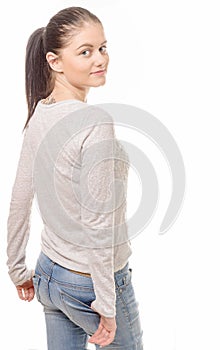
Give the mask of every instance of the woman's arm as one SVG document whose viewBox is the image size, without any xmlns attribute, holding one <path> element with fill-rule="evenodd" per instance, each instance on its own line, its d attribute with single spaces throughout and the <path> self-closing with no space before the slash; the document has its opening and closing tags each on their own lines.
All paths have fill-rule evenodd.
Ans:
<svg viewBox="0 0 220 350">
<path fill-rule="evenodd" d="M 115 317 L 115 304 L 116 298 L 115 293 L 114 270 L 114 226 L 115 204 L 115 197 L 114 193 L 115 189 L 114 167 L 115 163 L 114 157 L 115 153 L 114 149 L 115 145 L 115 134 L 113 121 L 111 117 L 107 115 L 102 110 L 100 117 L 100 121 L 95 123 L 90 133 L 83 144 L 81 155 L 81 175 L 80 179 L 81 193 L 81 220 L 84 231 L 85 242 L 88 252 L 88 263 L 93 281 L 96 298 L 92 303 L 92 307 L 100 314 L 106 317 Z"/>
<path fill-rule="evenodd" d="M 30 231 L 30 217 L 33 198 L 34 195 L 33 190 L 32 176 L 33 158 L 29 144 L 28 129 L 27 127 L 24 136 L 20 156 L 18 163 L 16 175 L 12 191 L 7 226 L 7 252 L 8 258 L 7 262 L 10 278 L 16 286 L 21 285 L 31 279 L 33 272 L 27 268 L 25 261 L 25 253 Z"/>
</svg>

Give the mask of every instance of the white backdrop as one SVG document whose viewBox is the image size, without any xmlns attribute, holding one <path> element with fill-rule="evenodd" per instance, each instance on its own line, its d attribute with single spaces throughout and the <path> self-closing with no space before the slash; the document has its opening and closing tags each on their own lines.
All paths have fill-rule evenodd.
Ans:
<svg viewBox="0 0 220 350">
<path fill-rule="evenodd" d="M 125 103 L 144 109 L 159 119 L 171 132 L 181 151 L 185 164 L 187 183 L 185 199 L 180 215 L 168 232 L 161 236 L 158 232 L 168 202 L 172 187 L 169 171 L 163 157 L 151 142 L 133 131 L 120 127 L 116 129 L 119 138 L 131 141 L 142 149 L 153 163 L 158 177 L 160 191 L 159 206 L 153 219 L 146 229 L 136 238 L 132 240 L 133 253 L 130 264 L 133 269 L 133 281 L 139 303 L 146 350 L 220 350 L 220 296 L 219 272 L 220 266 L 219 241 L 219 181 L 220 177 L 219 162 L 220 139 L 219 134 L 219 64 L 220 60 L 219 39 L 220 30 L 218 1 L 178 0 L 161 0 L 135 1 L 127 0 L 30 1 L 4 2 L 0 5 L 1 21 L 1 132 L 1 236 L 0 253 L 1 273 L 0 306 L 1 330 L 0 347 L 6 350 L 46 350 L 46 338 L 43 312 L 36 300 L 30 303 L 21 302 L 17 297 L 16 291 L 8 277 L 6 265 L 6 228 L 10 197 L 22 140 L 22 129 L 27 115 L 24 88 L 24 60 L 26 41 L 34 29 L 46 25 L 50 17 L 62 8 L 75 5 L 85 7 L 99 16 L 105 28 L 111 60 L 106 86 L 92 90 L 89 96 L 88 103 L 115 102 Z M 27 255 L 29 265 L 33 268 L 40 249 L 40 235 L 42 224 L 34 205 L 32 216 L 31 235 Z M 140 185 L 135 174 L 131 171 L 128 193 L 128 212 L 130 216 L 137 209 L 141 194 Z"/>
</svg>

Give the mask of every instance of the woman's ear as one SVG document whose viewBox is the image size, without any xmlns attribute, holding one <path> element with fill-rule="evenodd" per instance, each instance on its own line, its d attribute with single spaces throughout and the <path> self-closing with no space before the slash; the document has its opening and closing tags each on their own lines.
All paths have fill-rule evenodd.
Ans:
<svg viewBox="0 0 220 350">
<path fill-rule="evenodd" d="M 46 59 L 51 69 L 55 71 L 56 72 L 60 72 L 64 71 L 62 69 L 62 64 L 59 58 L 59 56 L 52 52 L 47 52 L 46 57 Z"/>
</svg>

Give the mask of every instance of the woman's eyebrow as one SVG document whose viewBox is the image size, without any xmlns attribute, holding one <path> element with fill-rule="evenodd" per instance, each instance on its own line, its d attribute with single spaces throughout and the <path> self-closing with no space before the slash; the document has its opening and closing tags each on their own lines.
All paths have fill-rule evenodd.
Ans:
<svg viewBox="0 0 220 350">
<path fill-rule="evenodd" d="M 89 43 L 85 43 L 83 44 L 77 48 L 77 50 L 85 46 L 88 47 L 95 47 L 91 44 Z M 99 45 L 101 46 L 107 43 L 107 40 L 104 41 L 104 42 Z"/>
</svg>

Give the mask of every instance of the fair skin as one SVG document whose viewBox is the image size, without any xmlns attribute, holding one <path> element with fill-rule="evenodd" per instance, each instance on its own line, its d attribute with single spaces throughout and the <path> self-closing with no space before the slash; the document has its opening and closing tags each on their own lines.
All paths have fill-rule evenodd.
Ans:
<svg viewBox="0 0 220 350">
<path fill-rule="evenodd" d="M 106 48 L 106 40 L 102 26 L 98 23 L 87 23 L 74 34 L 66 47 L 61 50 L 57 56 L 52 52 L 48 52 L 46 56 L 49 65 L 53 72 L 55 80 L 54 88 L 51 94 L 56 102 L 70 99 L 74 99 L 86 102 L 88 92 L 91 87 L 97 87 L 105 84 L 109 58 Z M 89 342 L 97 344 L 103 347 L 108 345 L 114 340 L 116 329 L 116 322 L 115 317 L 111 318 L 100 315 L 100 322 L 97 331 L 90 337 Z M 34 289 L 32 279 L 20 285 L 16 286 L 19 298 L 29 302 L 34 299 Z"/>
<path fill-rule="evenodd" d="M 55 84 L 51 95 L 53 96 L 56 101 L 60 101 L 68 99 L 76 99 L 85 102 L 90 88 L 93 87 L 97 87 L 105 84 L 109 58 L 106 47 L 106 40 L 102 26 L 97 23 L 86 23 L 72 38 L 68 45 L 60 51 L 58 55 L 57 55 L 52 52 L 47 53 L 46 58 L 55 76 Z"/>
</svg>

